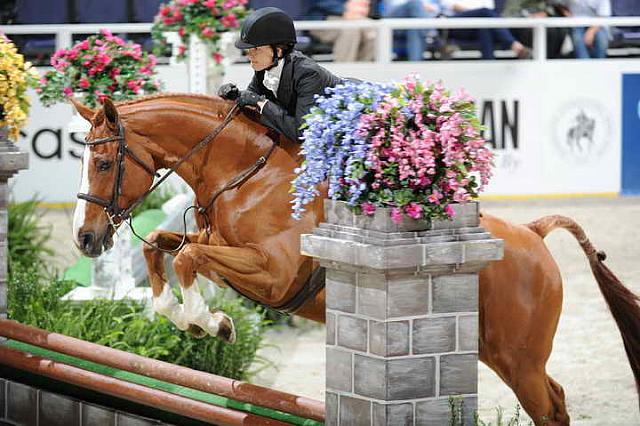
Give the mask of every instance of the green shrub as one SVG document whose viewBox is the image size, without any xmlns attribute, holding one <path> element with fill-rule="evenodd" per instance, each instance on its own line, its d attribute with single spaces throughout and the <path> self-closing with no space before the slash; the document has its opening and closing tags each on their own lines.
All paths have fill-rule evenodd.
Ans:
<svg viewBox="0 0 640 426">
<path fill-rule="evenodd" d="M 80 304 L 59 299 L 74 287 L 71 282 L 56 279 L 49 281 L 38 274 L 33 268 L 19 266 L 9 282 L 8 314 L 10 318 L 26 324 L 98 344 L 239 380 L 248 380 L 250 376 L 249 368 L 256 358 L 256 352 L 261 346 L 263 333 L 267 322 L 255 311 L 243 306 L 240 299 L 225 299 L 221 296 L 212 301 L 212 306 L 222 310 L 233 318 L 236 327 L 237 339 L 235 344 L 231 345 L 214 338 L 195 339 L 188 333 L 178 330 L 167 318 L 156 315 L 150 318 L 143 303 L 127 300 L 112 300 L 98 299 Z"/>
<path fill-rule="evenodd" d="M 8 273 L 10 279 L 15 269 L 25 266 L 31 266 L 40 275 L 46 274 L 50 275 L 52 271 L 49 272 L 46 259 L 54 254 L 52 250 L 44 246 L 50 239 L 51 232 L 50 228 L 42 226 L 40 222 L 40 216 L 37 210 L 39 201 L 36 197 L 28 201 L 16 203 L 10 203 L 8 207 L 8 231 L 7 235 L 8 245 Z"/>
</svg>

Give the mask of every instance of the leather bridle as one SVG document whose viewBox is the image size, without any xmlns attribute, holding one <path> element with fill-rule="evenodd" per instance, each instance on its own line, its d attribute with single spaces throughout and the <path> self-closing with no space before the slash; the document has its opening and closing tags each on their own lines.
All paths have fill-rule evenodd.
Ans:
<svg viewBox="0 0 640 426">
<path fill-rule="evenodd" d="M 115 231 L 120 224 L 128 220 L 132 231 L 135 235 L 147 244 L 161 251 L 171 253 L 179 251 L 184 245 L 186 241 L 186 214 L 192 208 L 197 208 L 197 212 L 203 215 L 206 225 L 206 231 L 210 231 L 209 217 L 205 214 L 219 196 L 224 192 L 240 185 L 264 166 L 277 145 L 277 138 L 272 138 L 273 143 L 268 152 L 263 156 L 259 157 L 255 164 L 237 175 L 214 193 L 208 203 L 203 206 L 194 205 L 187 208 L 183 215 L 184 232 L 182 240 L 178 247 L 169 250 L 161 248 L 147 241 L 136 233 L 131 224 L 131 212 L 150 194 L 186 161 L 202 149 L 210 142 L 216 138 L 233 119 L 239 108 L 236 103 L 227 114 L 222 122 L 210 133 L 174 164 L 162 177 L 146 164 L 128 147 L 125 137 L 125 128 L 121 121 L 117 122 L 118 131 L 117 135 L 97 139 L 83 142 L 88 147 L 94 146 L 112 142 L 118 142 L 118 151 L 116 159 L 117 169 L 112 192 L 112 196 L 110 200 L 87 193 L 77 193 L 78 198 L 101 206 L 106 214 L 111 225 Z M 125 168 L 125 159 L 127 155 L 153 177 L 160 177 L 146 192 L 139 197 L 127 208 L 121 208 L 118 203 L 122 190 Z"/>
</svg>

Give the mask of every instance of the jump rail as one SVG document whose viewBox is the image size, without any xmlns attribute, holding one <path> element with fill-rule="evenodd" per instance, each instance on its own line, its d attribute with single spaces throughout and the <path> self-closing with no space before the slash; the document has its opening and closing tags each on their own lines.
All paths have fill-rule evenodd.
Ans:
<svg viewBox="0 0 640 426">
<path fill-rule="evenodd" d="M 159 408 L 175 414 L 221 425 L 278 425 L 291 424 L 286 415 L 312 420 L 300 423 L 297 418 L 298 424 L 318 424 L 324 420 L 324 406 L 322 402 L 238 381 L 143 357 L 28 326 L 9 320 L 0 320 L 0 336 L 12 339 L 0 345 L 0 364 L 26 371 L 145 405 Z M 125 374 L 120 374 L 117 378 L 91 371 L 93 367 L 89 363 L 94 363 L 164 382 L 231 399 L 223 402 L 226 406 L 219 406 L 188 398 L 175 393 L 142 385 Z M 68 361 L 70 356 L 81 360 L 79 367 Z M 68 356 L 67 358 L 50 354 L 49 350 Z M 270 410 L 278 411 L 270 419 L 261 413 L 273 414 Z M 251 412 L 241 412 L 241 408 Z"/>
<path fill-rule="evenodd" d="M 485 28 L 532 28 L 534 33 L 533 57 L 538 61 L 546 61 L 546 28 L 569 27 L 578 27 L 594 25 L 625 27 L 634 27 L 640 26 L 640 17 L 627 17 L 561 18 L 452 18 L 448 19 L 438 18 L 421 19 L 409 18 L 399 18 L 372 20 L 296 21 L 296 30 L 336 30 L 350 28 L 369 28 L 377 30 L 376 63 L 385 64 L 392 62 L 393 31 L 406 29 Z M 150 33 L 152 23 L 122 24 L 105 23 L 100 24 L 40 25 L 8 25 L 0 26 L 0 31 L 9 35 L 14 34 L 56 34 L 56 48 L 68 48 L 72 46 L 74 34 L 96 33 L 103 28 L 109 28 L 112 32 L 121 33 Z"/>
</svg>

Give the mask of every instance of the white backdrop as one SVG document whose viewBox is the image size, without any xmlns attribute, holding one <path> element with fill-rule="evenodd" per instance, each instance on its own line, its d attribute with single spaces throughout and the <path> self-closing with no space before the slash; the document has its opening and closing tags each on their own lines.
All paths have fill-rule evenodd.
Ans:
<svg viewBox="0 0 640 426">
<path fill-rule="evenodd" d="M 450 89 L 465 88 L 478 100 L 478 113 L 487 129 L 485 136 L 494 142 L 496 157 L 495 175 L 486 193 L 490 195 L 517 195 L 618 193 L 620 189 L 621 145 L 621 77 L 623 73 L 640 73 L 640 60 L 601 60 L 583 61 L 563 60 L 541 64 L 531 61 L 475 61 L 400 63 L 380 67 L 369 64 L 323 64 L 338 75 L 376 81 L 400 80 L 409 73 L 416 72 L 425 80 L 442 80 Z M 57 105 L 51 108 L 41 107 L 34 95 L 30 120 L 19 146 L 30 153 L 30 168 L 13 179 L 13 195 L 16 200 L 25 200 L 37 193 L 46 202 L 73 202 L 79 184 L 80 160 L 73 155 L 80 156 L 83 147 L 71 141 L 65 127 L 71 116 L 71 106 Z M 160 67 L 160 75 L 169 91 L 186 91 L 188 86 L 186 67 Z M 253 74 L 248 64 L 238 64 L 231 67 L 225 79 L 245 88 Z"/>
</svg>

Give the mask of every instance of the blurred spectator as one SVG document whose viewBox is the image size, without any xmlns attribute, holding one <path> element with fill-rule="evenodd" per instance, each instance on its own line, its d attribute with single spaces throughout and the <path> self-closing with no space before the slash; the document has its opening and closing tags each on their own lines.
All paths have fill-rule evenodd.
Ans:
<svg viewBox="0 0 640 426">
<path fill-rule="evenodd" d="M 375 50 L 376 29 L 368 28 L 356 28 L 354 29 L 324 30 L 315 30 L 310 33 L 324 43 L 333 43 L 333 57 L 335 62 L 373 61 Z M 318 0 L 313 3 L 308 13 L 310 19 L 326 19 L 330 20 L 339 19 L 354 20 L 367 18 L 377 12 L 369 0 Z"/>
<path fill-rule="evenodd" d="M 595 25 L 588 27 L 577 27 L 572 29 L 572 38 L 574 46 L 574 53 L 577 59 L 600 58 L 606 58 L 609 41 L 609 32 L 607 27 Z M 610 0 L 571 0 L 569 4 L 569 9 L 572 16 L 581 17 L 594 17 L 598 16 L 605 17 L 611 16 L 611 7 Z"/>
<path fill-rule="evenodd" d="M 383 10 L 382 16 L 390 18 L 432 18 L 437 16 L 440 11 L 440 6 L 437 0 L 385 0 Z M 423 54 L 427 45 L 427 37 L 435 39 L 438 32 L 434 29 L 417 29 L 415 30 L 407 30 L 403 32 L 406 36 L 407 59 L 410 61 L 419 61 L 423 59 Z"/>
<path fill-rule="evenodd" d="M 524 17 L 529 18 L 562 17 L 567 15 L 567 8 L 555 0 L 506 0 L 504 9 L 502 13 L 502 17 Z M 562 46 L 565 39 L 569 34 L 569 29 L 565 28 L 549 28 L 546 30 L 547 40 L 547 58 L 558 58 L 562 57 Z M 533 31 L 529 28 L 516 28 L 510 30 L 516 39 L 528 47 L 532 47 L 533 41 Z"/>
<path fill-rule="evenodd" d="M 502 28 L 483 28 L 479 29 L 471 29 L 449 30 L 449 37 L 465 40 L 477 40 L 479 43 L 483 59 L 494 59 L 494 46 L 495 42 L 501 43 L 505 48 L 509 48 L 515 53 L 517 57 L 522 59 L 530 57 L 530 50 L 521 43 L 517 41 L 509 30 Z M 456 18 L 461 17 L 497 17 L 499 16 L 495 9 L 494 0 L 442 0 L 443 10 L 445 15 Z"/>
</svg>

